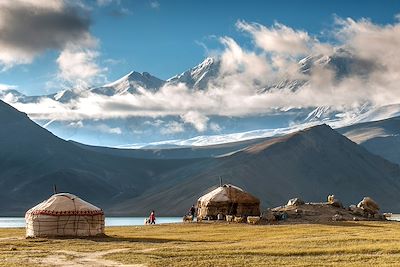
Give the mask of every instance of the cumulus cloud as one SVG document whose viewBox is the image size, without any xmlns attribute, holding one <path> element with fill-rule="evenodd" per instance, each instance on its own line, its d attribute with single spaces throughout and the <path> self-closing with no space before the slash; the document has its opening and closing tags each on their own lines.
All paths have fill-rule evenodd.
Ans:
<svg viewBox="0 0 400 267">
<path fill-rule="evenodd" d="M 40 1 L 30 0 L 5 0 L 0 2 L 0 67 L 3 71 L 20 64 L 30 64 L 39 55 L 49 50 L 61 51 L 57 59 L 60 70 L 57 76 L 66 81 L 81 83 L 83 80 L 88 83 L 92 82 L 92 79 L 101 73 L 101 69 L 94 60 L 98 55 L 97 49 L 98 43 L 96 38 L 92 36 L 89 30 L 91 22 L 90 19 L 89 9 L 79 1 L 57 0 Z"/>
<path fill-rule="evenodd" d="M 186 123 L 192 124 L 199 132 L 202 132 L 206 130 L 207 128 L 207 123 L 209 119 L 203 114 L 193 111 L 189 111 L 181 116 L 182 120 Z"/>
<path fill-rule="evenodd" d="M 86 84 L 92 83 L 94 78 L 98 77 L 100 74 L 104 73 L 105 69 L 102 69 L 97 65 L 96 60 L 99 55 L 97 51 L 92 49 L 84 48 L 73 46 L 69 46 L 62 51 L 56 61 L 59 67 L 59 78 L 70 82 L 75 84 L 84 82 Z"/>
<path fill-rule="evenodd" d="M 257 23 L 248 23 L 244 21 L 238 21 L 236 24 L 237 28 L 243 31 L 250 33 L 253 37 L 253 39 L 257 46 L 263 49 L 268 52 L 273 52 L 282 54 L 295 55 L 304 55 L 310 53 L 312 44 L 314 40 L 310 37 L 308 33 L 300 30 L 295 30 L 280 23 L 276 23 L 269 28 Z"/>
<path fill-rule="evenodd" d="M 336 34 L 338 39 L 345 44 L 346 48 L 350 50 L 354 53 L 363 58 L 370 59 L 376 62 L 391 68 L 398 68 L 395 70 L 399 70 L 400 64 L 399 60 L 400 55 L 396 50 L 400 45 L 400 24 L 398 23 L 381 26 L 373 23 L 367 19 L 363 19 L 356 21 L 350 18 L 344 19 L 336 18 L 336 22 L 339 27 L 338 31 Z"/>
<path fill-rule="evenodd" d="M 90 21 L 85 10 L 79 6 L 68 4 L 64 1 L 60 0 L 39 1 L 17 0 L 5 0 L 0 2 L 0 63 L 3 68 L 9 68 L 15 65 L 31 63 L 36 56 L 49 49 L 63 49 L 66 43 L 72 42 L 87 45 L 92 44 L 93 38 L 89 32 Z"/>
<path fill-rule="evenodd" d="M 169 116 L 175 116 L 182 121 L 166 125 L 162 121 L 159 126 L 165 128 L 165 133 L 181 131 L 184 126 L 190 125 L 200 132 L 210 129 L 216 132 L 220 130 L 219 126 L 210 121 L 210 116 L 221 116 L 238 117 L 274 114 L 296 108 L 330 107 L 326 110 L 336 110 L 342 113 L 341 118 L 346 118 L 346 114 L 351 114 L 368 106 L 378 107 L 391 104 L 400 103 L 399 85 L 400 81 L 400 54 L 397 49 L 400 45 L 400 25 L 397 21 L 387 25 L 378 25 L 366 19 L 356 20 L 337 18 L 333 43 L 323 43 L 315 37 L 301 30 L 292 29 L 285 25 L 275 24 L 270 27 L 243 21 L 237 23 L 237 28 L 248 33 L 255 46 L 246 48 L 231 37 L 224 36 L 219 39 L 224 48 L 218 56 L 219 70 L 204 90 L 195 90 L 182 83 L 168 83 L 157 91 L 147 91 L 142 88 L 137 88 L 139 93 L 109 96 L 104 96 L 87 92 L 79 98 L 65 104 L 49 99 L 43 99 L 37 104 L 14 103 L 16 107 L 28 113 L 34 118 L 68 120 L 120 118 L 132 116 L 158 118 Z M 98 73 L 99 69 L 88 68 L 88 73 Z M 310 56 L 300 61 L 304 54 Z"/>
<path fill-rule="evenodd" d="M 237 90 L 241 92 L 247 92 L 252 91 L 257 84 L 267 83 L 266 82 L 271 79 L 272 71 L 265 57 L 254 52 L 245 50 L 234 40 L 228 37 L 224 37 L 219 40 L 225 47 L 225 49 L 221 56 L 221 79 L 216 79 L 215 82 L 228 86 L 233 90 Z"/>
</svg>

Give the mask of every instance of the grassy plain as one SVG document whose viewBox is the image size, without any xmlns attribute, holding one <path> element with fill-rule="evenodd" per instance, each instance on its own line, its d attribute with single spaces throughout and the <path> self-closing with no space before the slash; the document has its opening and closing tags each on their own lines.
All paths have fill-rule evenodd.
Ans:
<svg viewBox="0 0 400 267">
<path fill-rule="evenodd" d="M 197 223 L 126 227 L 108 227 L 106 231 L 107 237 L 87 239 L 24 239 L 24 229 L 0 229 L 0 266 L 102 266 L 243 266 L 396 266 L 400 265 L 400 223 L 394 222 L 337 222 L 330 224 L 268 225 L 258 226 L 242 224 L 208 223 Z"/>
</svg>

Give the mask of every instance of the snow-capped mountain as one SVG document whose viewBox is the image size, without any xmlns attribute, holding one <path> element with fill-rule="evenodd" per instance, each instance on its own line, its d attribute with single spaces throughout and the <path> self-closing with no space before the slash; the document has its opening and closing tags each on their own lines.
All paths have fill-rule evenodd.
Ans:
<svg viewBox="0 0 400 267">
<path fill-rule="evenodd" d="M 62 103 L 67 103 L 71 101 L 72 100 L 79 98 L 81 94 L 80 93 L 80 92 L 73 90 L 67 89 L 54 94 L 49 95 L 46 97 L 48 97 Z"/>
<path fill-rule="evenodd" d="M 208 57 L 202 62 L 198 65 L 186 71 L 167 80 L 168 83 L 184 83 L 189 88 L 198 89 L 202 90 L 207 88 L 209 82 L 214 79 L 218 77 L 219 72 L 221 63 L 219 59 L 210 57 Z"/>
<path fill-rule="evenodd" d="M 326 69 L 332 71 L 336 80 L 339 81 L 344 78 L 350 76 L 366 77 L 371 72 L 375 69 L 380 67 L 369 61 L 353 56 L 354 55 L 345 49 L 339 48 L 331 55 L 310 55 L 298 61 L 299 73 L 305 74 L 303 79 L 296 79 L 284 78 L 272 84 L 270 84 L 258 90 L 258 93 L 264 93 L 276 90 L 286 89 L 294 92 L 309 82 L 309 76 L 319 69 Z"/>
<path fill-rule="evenodd" d="M 319 106 L 304 108 L 293 107 L 274 111 L 268 115 L 253 115 L 242 117 L 207 116 L 209 128 L 200 133 L 190 124 L 183 122 L 179 115 L 158 118 L 148 117 L 137 117 L 106 119 L 102 120 L 89 118 L 79 121 L 68 121 L 42 120 L 37 122 L 61 137 L 95 145 L 118 146 L 123 146 L 127 144 L 146 144 L 169 140 L 178 140 L 179 144 L 173 145 L 185 145 L 202 144 L 245 139 L 247 135 L 253 137 L 262 137 L 269 136 L 271 129 L 284 129 L 290 127 L 294 124 L 305 125 L 321 122 L 329 123 L 335 125 L 340 122 L 350 124 L 363 121 L 388 118 L 392 115 L 400 114 L 400 108 L 397 104 L 390 107 L 375 107 L 367 103 L 362 106 L 350 111 L 339 111 L 327 106 Z M 67 89 L 53 94 L 38 96 L 27 96 L 14 89 L 0 89 L 0 98 L 11 104 L 16 103 L 37 103 L 44 99 L 51 99 L 62 104 L 77 101 L 82 98 L 97 94 L 107 98 L 117 95 L 141 94 L 145 92 L 156 92 L 165 85 L 185 84 L 190 90 L 206 90 L 210 82 L 217 81 L 220 75 L 221 62 L 219 58 L 209 57 L 196 66 L 167 80 L 160 79 L 146 72 L 141 73 L 133 71 L 113 82 L 97 87 L 89 88 L 85 90 Z M 332 71 L 338 80 L 350 75 L 357 75 L 361 78 L 380 66 L 354 56 L 350 52 L 343 49 L 337 49 L 332 55 L 312 55 L 299 60 L 298 65 L 300 75 L 298 79 L 287 77 L 282 77 L 271 84 L 261 85 L 253 90 L 258 94 L 266 94 L 279 90 L 296 91 L 310 82 L 309 78 L 314 72 L 324 68 Z"/>
<path fill-rule="evenodd" d="M 218 78 L 221 66 L 221 62 L 219 58 L 209 57 L 196 66 L 180 74 L 167 79 L 166 81 L 156 77 L 147 72 L 140 72 L 132 71 L 119 79 L 113 82 L 97 87 L 90 88 L 87 90 L 79 90 L 71 89 L 63 90 L 53 94 L 38 96 L 27 96 L 14 89 L 6 89 L 0 90 L 0 99 L 6 100 L 11 98 L 16 102 L 28 103 L 37 101 L 44 97 L 49 98 L 62 103 L 66 103 L 83 95 L 85 95 L 89 92 L 107 96 L 129 94 L 139 94 L 144 90 L 152 92 L 157 92 L 164 84 L 174 84 L 183 83 L 189 88 L 203 90 L 207 88 L 210 81 Z M 307 75 L 311 74 L 316 68 L 327 68 L 333 71 L 338 79 L 354 74 L 362 76 L 367 74 L 378 67 L 368 61 L 354 57 L 351 53 L 343 49 L 338 49 L 331 55 L 313 55 L 303 58 L 298 62 L 299 68 L 299 72 L 306 75 L 304 79 L 297 79 L 283 78 L 271 84 L 264 85 L 254 89 L 260 94 L 274 90 L 287 89 L 293 91 L 297 90 L 308 83 Z"/>
<path fill-rule="evenodd" d="M 154 76 L 146 72 L 141 73 L 133 71 L 119 79 L 111 83 L 107 84 L 103 86 L 90 89 L 90 92 L 94 93 L 108 96 L 117 95 L 122 95 L 128 93 L 132 94 L 136 94 L 140 93 L 140 90 L 148 90 L 153 92 L 156 91 L 164 85 L 165 81 Z"/>
<path fill-rule="evenodd" d="M 66 89 L 53 94 L 33 96 L 28 96 L 14 89 L 7 89 L 5 90 L 0 90 L 0 99 L 6 102 L 11 103 L 36 103 L 43 99 L 51 99 L 61 103 L 67 103 L 82 96 L 82 91 L 77 91 L 73 89 Z"/>
<path fill-rule="evenodd" d="M 15 101 L 22 102 L 22 101 L 26 96 L 18 91 L 14 89 L 1 89 L 0 92 L 0 99 L 1 99 L 7 102 Z"/>
<path fill-rule="evenodd" d="M 0 99 L 8 103 L 35 103 L 39 101 L 41 99 L 45 97 L 54 99 L 55 94 L 48 95 L 32 96 L 28 96 L 14 89 L 4 89 L 0 90 Z M 62 90 L 60 93 L 63 92 Z"/>
<path fill-rule="evenodd" d="M 332 55 L 312 55 L 305 58 L 299 61 L 300 72 L 304 74 L 311 74 L 315 69 L 320 68 L 326 68 L 332 70 L 335 74 L 336 79 L 340 80 L 345 77 L 352 75 L 360 76 L 362 77 L 367 75 L 375 69 L 381 67 L 370 61 L 356 57 L 349 51 L 342 48 L 338 48 Z"/>
</svg>

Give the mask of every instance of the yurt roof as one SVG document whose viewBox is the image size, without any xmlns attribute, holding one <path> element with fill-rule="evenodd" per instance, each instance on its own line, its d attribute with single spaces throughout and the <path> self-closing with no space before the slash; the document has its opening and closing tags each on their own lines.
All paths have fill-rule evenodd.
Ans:
<svg viewBox="0 0 400 267">
<path fill-rule="evenodd" d="M 91 204 L 72 194 L 68 193 L 59 193 L 53 195 L 48 199 L 40 203 L 27 211 L 27 214 L 31 214 L 35 215 L 39 214 L 46 215 L 54 215 L 59 216 L 66 215 L 64 216 L 73 215 L 95 215 L 104 214 L 104 212 L 99 208 Z"/>
<path fill-rule="evenodd" d="M 199 198 L 198 201 L 206 204 L 212 202 L 226 202 L 247 203 L 257 203 L 261 202 L 257 198 L 246 192 L 242 189 L 236 186 L 230 184 L 226 184 L 222 186 L 221 186 Z"/>
</svg>

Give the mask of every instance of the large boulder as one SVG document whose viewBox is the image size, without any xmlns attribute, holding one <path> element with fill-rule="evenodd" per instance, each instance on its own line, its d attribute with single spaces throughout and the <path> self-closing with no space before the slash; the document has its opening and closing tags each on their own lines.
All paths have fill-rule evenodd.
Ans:
<svg viewBox="0 0 400 267">
<path fill-rule="evenodd" d="M 355 205 L 351 205 L 350 204 L 349 209 L 353 214 L 360 216 L 363 216 L 364 214 L 364 210 L 362 208 L 358 207 Z"/>
<path fill-rule="evenodd" d="M 260 216 L 248 216 L 247 219 L 247 223 L 251 224 L 255 224 L 259 223 L 259 222 L 261 218 Z"/>
<path fill-rule="evenodd" d="M 268 209 L 267 211 L 263 213 L 262 217 L 262 221 L 263 220 L 267 222 L 273 222 L 277 220 L 273 212 L 271 211 L 273 210 Z"/>
<path fill-rule="evenodd" d="M 287 204 L 287 206 L 297 206 L 304 205 L 305 203 L 302 199 L 298 198 L 292 198 L 294 199 L 290 199 Z"/>
<path fill-rule="evenodd" d="M 328 204 L 333 205 L 331 206 L 342 208 L 343 206 L 341 202 L 337 199 L 336 199 L 334 195 L 328 195 L 328 199 L 327 197 Z"/>
<path fill-rule="evenodd" d="M 357 207 L 362 209 L 367 213 L 371 214 L 372 215 L 379 213 L 380 208 L 379 206 L 372 198 L 368 197 L 364 197 L 363 200 L 358 203 Z"/>
</svg>

